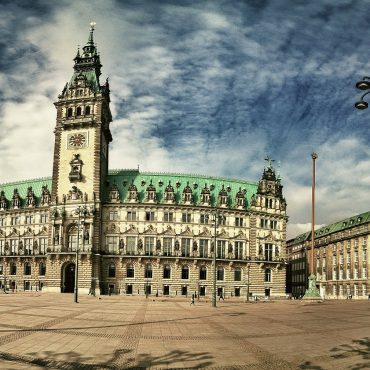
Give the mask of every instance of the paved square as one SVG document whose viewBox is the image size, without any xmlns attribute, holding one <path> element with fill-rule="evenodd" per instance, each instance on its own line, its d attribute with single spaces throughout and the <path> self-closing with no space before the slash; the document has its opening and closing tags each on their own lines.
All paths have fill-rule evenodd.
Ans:
<svg viewBox="0 0 370 370">
<path fill-rule="evenodd" d="M 72 294 L 20 294 L 0 294 L 0 369 L 36 369 L 51 368 L 55 369 L 186 368 L 239 369 L 370 369 L 370 301 L 327 301 L 323 303 L 306 303 L 299 301 L 284 301 L 249 303 L 227 300 L 220 302 L 217 308 L 212 308 L 209 301 L 196 301 L 195 306 L 190 306 L 190 300 L 117 296 L 102 296 L 101 298 L 81 296 L 79 304 L 74 304 Z"/>
</svg>

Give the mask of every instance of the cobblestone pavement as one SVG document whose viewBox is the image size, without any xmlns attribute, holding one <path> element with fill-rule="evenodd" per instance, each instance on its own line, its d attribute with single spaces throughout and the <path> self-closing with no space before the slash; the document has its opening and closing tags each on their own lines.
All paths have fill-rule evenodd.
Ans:
<svg viewBox="0 0 370 370">
<path fill-rule="evenodd" d="M 236 369 L 313 369 L 348 369 L 357 370 L 370 368 L 370 301 L 326 301 L 322 303 L 305 303 L 301 301 L 284 301 L 249 303 L 227 300 L 219 302 L 217 308 L 212 308 L 209 301 L 196 301 L 195 306 L 190 306 L 190 299 L 130 297 L 124 296 L 80 297 L 80 303 L 75 304 L 71 294 L 18 293 L 14 294 L 0 294 L 0 369 L 124 369 L 147 368 L 156 369 L 179 368 Z"/>
</svg>

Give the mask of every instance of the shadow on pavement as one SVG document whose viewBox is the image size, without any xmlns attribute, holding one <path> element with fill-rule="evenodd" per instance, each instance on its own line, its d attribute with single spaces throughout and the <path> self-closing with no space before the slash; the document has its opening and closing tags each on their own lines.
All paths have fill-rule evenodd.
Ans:
<svg viewBox="0 0 370 370">
<path fill-rule="evenodd" d="M 20 355 L 4 352 L 0 352 L 0 362 L 8 362 L 31 366 L 39 366 L 45 368 L 61 369 L 65 370 L 84 369 L 90 370 L 105 369 L 107 370 L 124 368 L 127 369 L 145 369 L 151 367 L 171 367 L 172 364 L 189 369 L 205 368 L 213 364 L 212 355 L 207 352 L 201 352 L 193 353 L 181 350 L 173 350 L 162 356 L 152 356 L 149 354 L 140 354 L 135 362 L 131 356 L 134 356 L 134 351 L 127 349 L 119 349 L 113 352 L 112 358 L 106 362 L 97 362 L 100 353 L 96 353 L 96 357 L 84 355 L 73 351 L 62 353 L 47 351 L 39 353 L 31 353 L 27 355 Z"/>
<path fill-rule="evenodd" d="M 349 358 L 357 356 L 361 356 L 364 362 L 360 362 L 352 365 L 347 366 L 346 369 L 351 370 L 355 370 L 370 369 L 370 337 L 365 337 L 365 338 L 357 340 L 352 341 L 353 344 L 344 344 L 333 348 L 329 351 L 334 354 L 329 355 L 333 359 L 342 359 Z M 323 370 L 324 368 L 309 361 L 306 361 L 298 367 L 299 369 L 314 370 Z"/>
</svg>

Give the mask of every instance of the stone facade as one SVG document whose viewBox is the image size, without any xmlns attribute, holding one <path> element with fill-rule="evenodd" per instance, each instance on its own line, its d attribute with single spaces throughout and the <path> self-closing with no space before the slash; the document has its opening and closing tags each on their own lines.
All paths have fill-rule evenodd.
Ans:
<svg viewBox="0 0 370 370">
<path fill-rule="evenodd" d="M 359 299 L 367 299 L 370 292 L 370 281 L 368 276 L 369 264 L 368 244 L 370 237 L 370 211 L 335 223 L 321 228 L 315 231 L 315 264 L 317 283 L 321 296 L 330 299 L 344 299 L 348 298 Z M 307 286 L 309 266 L 307 264 L 311 251 L 311 231 L 287 241 L 287 253 L 289 261 L 287 279 L 287 285 L 293 296 L 298 297 L 303 295 Z"/>
<path fill-rule="evenodd" d="M 197 294 L 210 297 L 213 290 L 213 279 L 216 275 L 217 295 L 241 297 L 245 299 L 247 295 L 280 297 L 285 295 L 286 263 L 285 245 L 287 215 L 280 177 L 276 175 L 270 158 L 259 182 L 194 175 L 159 173 L 143 173 L 136 170 L 124 170 L 108 171 L 109 144 L 112 140 L 109 126 L 112 119 L 109 107 L 110 97 L 109 82 L 101 86 L 99 80 L 101 66 L 91 30 L 87 44 L 76 54 L 73 76 L 64 88 L 55 105 L 57 110 L 54 153 L 53 176 L 49 178 L 0 185 L 0 285 L 6 289 L 73 292 L 75 285 L 74 280 L 78 269 L 78 289 L 81 294 L 147 294 L 175 296 Z M 214 252 L 217 260 L 214 266 Z"/>
</svg>

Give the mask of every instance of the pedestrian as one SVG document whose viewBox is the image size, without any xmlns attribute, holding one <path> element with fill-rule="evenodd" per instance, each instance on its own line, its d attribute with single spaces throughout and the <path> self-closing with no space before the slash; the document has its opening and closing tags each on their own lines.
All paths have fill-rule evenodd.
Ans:
<svg viewBox="0 0 370 370">
<path fill-rule="evenodd" d="M 191 301 L 190 305 L 195 305 L 195 296 L 196 295 L 192 294 Z"/>
<path fill-rule="evenodd" d="M 222 292 L 219 296 L 219 302 L 222 298 L 223 301 L 224 299 Z"/>
</svg>

